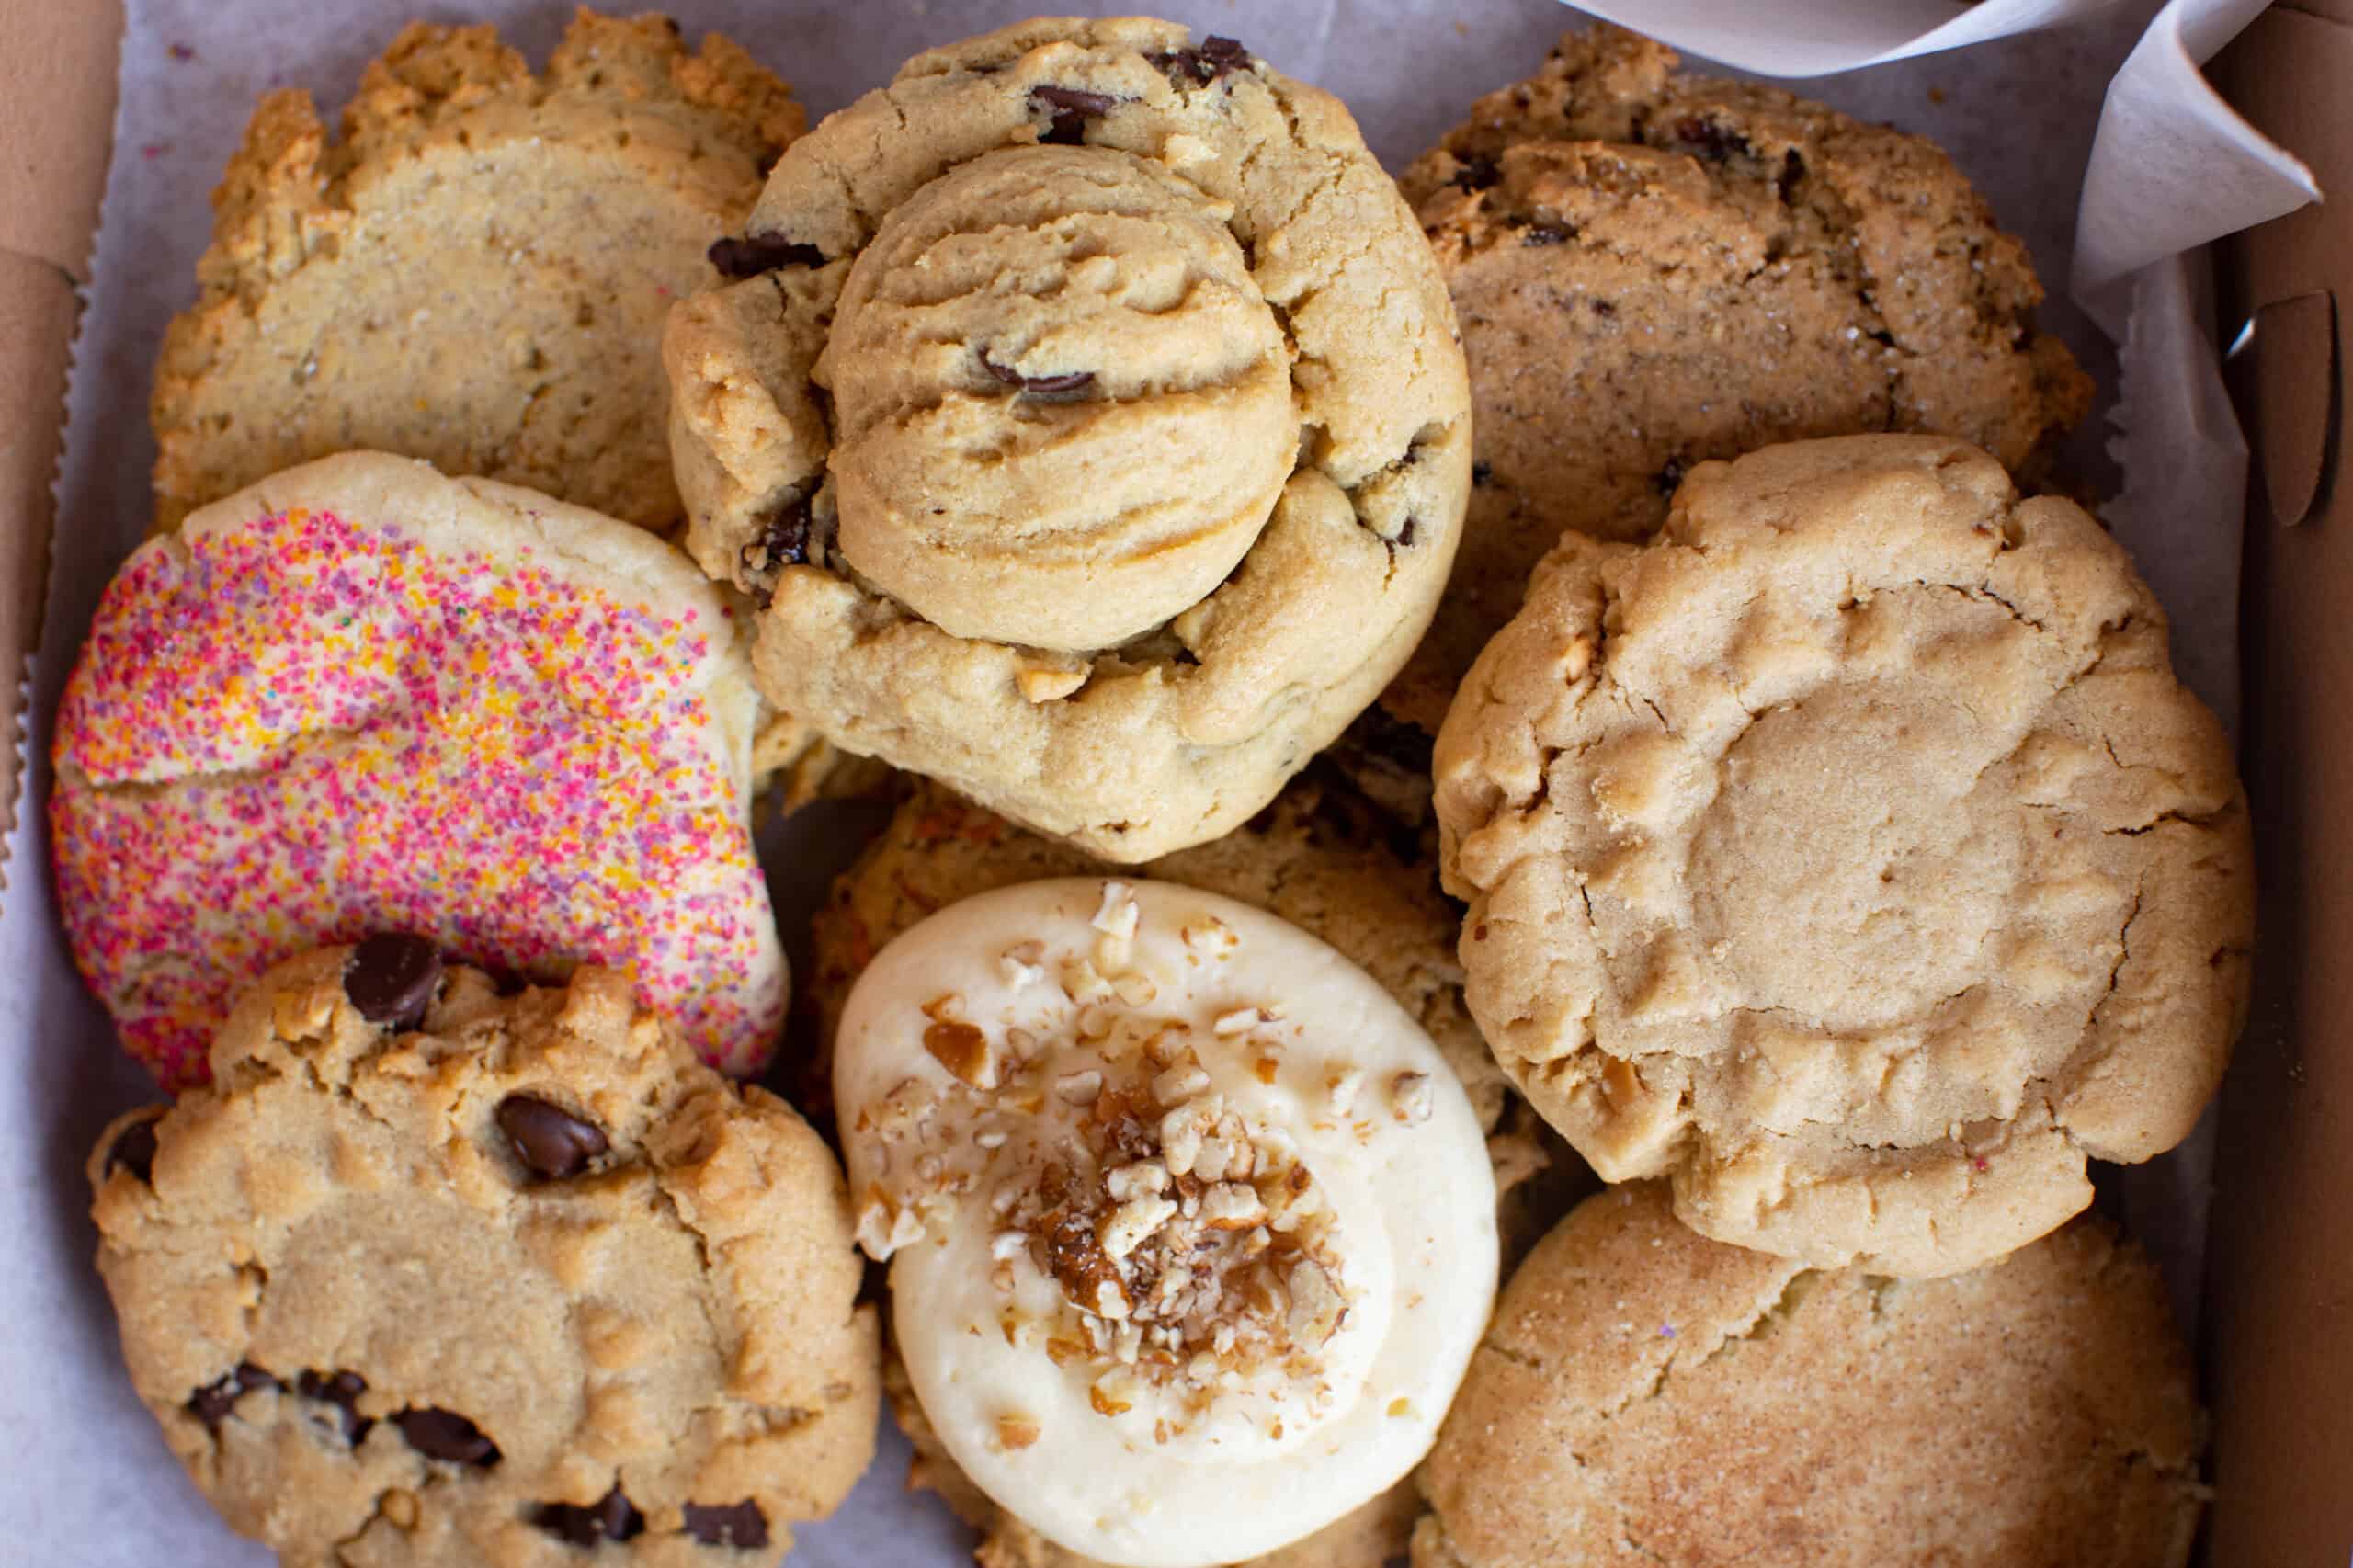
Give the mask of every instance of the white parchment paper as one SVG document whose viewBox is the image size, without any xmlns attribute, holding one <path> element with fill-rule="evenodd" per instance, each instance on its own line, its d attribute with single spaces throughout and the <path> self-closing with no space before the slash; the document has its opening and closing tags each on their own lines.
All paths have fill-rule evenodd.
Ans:
<svg viewBox="0 0 2353 1568">
<path fill-rule="evenodd" d="M 0 1076 L 0 1426 L 13 1441 L 0 1475 L 1 1559 L 103 1568 L 265 1564 L 267 1553 L 228 1534 L 172 1460 L 119 1367 L 111 1314 L 92 1267 L 82 1159 L 105 1119 L 153 1094 L 81 988 L 53 917 L 45 846 L 47 731 L 60 686 L 108 574 L 142 536 L 149 509 L 148 377 L 165 324 L 193 297 L 193 267 L 210 231 L 206 199 L 260 91 L 291 84 L 336 107 L 365 65 L 407 18 L 497 21 L 512 40 L 543 59 L 571 10 L 563 0 L 131 0 L 113 165 L 74 378 L 45 640 L 35 666 L 28 801 L 16 826 L 0 928 L 0 1033 L 17 1070 Z M 2157 11 L 2154 0 L 1990 0 L 1964 10 L 1937 0 L 1597 0 L 1593 6 L 1721 60 L 1780 74 L 1841 72 L 1874 59 L 1913 59 L 1807 83 L 1803 90 L 1856 114 L 1927 134 L 1949 149 L 2054 283 L 2079 270 L 2075 217 L 2106 90 Z M 1341 93 L 1392 168 L 1432 141 L 1476 94 L 1529 74 L 1571 16 L 1549 0 L 1219 0 L 1144 6 L 1051 6 L 1044 0 L 673 0 L 689 33 L 720 28 L 794 82 L 814 116 L 841 106 L 918 49 L 1048 9 L 1157 9 L 1205 32 L 1233 33 L 1283 69 Z M 2109 453 L 2097 416 L 2068 454 L 2078 474 L 2132 501 L 2124 533 L 2148 565 L 2194 544 L 2206 566 L 2156 575 L 2193 680 L 2211 699 L 2228 699 L 2238 492 L 2188 491 L 2146 456 L 2190 437 L 2228 456 L 2227 406 L 2195 393 L 2134 400 L 2135 439 Z M 966 1562 L 967 1538 L 932 1498 L 904 1492 L 904 1447 L 889 1432 L 875 1469 L 840 1516 L 803 1532 L 794 1562 L 829 1568 L 945 1568 Z M 2099 228 L 2096 287 L 2129 276 L 2123 307 L 2102 314 L 2125 326 L 2135 387 L 2164 387 L 2207 357 L 2185 276 L 2155 261 L 2150 227 Z M 2186 46 L 2161 42 L 2134 119 L 2112 121 L 2101 154 L 2125 191 L 2158 138 L 2197 119 L 2195 72 L 2174 71 L 2175 57 L 2201 57 L 2251 3 L 2178 0 L 2168 15 L 2194 12 Z M 2193 1160 L 2159 1173 L 2159 1195 L 2133 1205 L 2136 1226 L 2165 1254 L 2179 1299 L 2193 1296 L 2205 1167 Z M 779 911 L 793 930 L 844 852 L 774 845 Z M 2106 390 L 2117 384 L 2118 358 L 2091 316 L 2062 298 L 2043 312 Z M 2194 186 L 2150 197 L 2169 218 L 2196 206 L 2204 219 L 2170 232 L 2188 244 L 2257 216 Z M 1937 50 L 2056 20 L 2059 30 Z"/>
</svg>

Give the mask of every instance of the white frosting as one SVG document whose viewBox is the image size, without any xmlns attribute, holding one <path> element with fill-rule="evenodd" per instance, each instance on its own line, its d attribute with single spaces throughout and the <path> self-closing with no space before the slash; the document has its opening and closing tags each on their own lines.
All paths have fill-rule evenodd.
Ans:
<svg viewBox="0 0 2353 1568">
<path fill-rule="evenodd" d="M 852 991 L 839 1033 L 834 1080 L 862 1244 L 890 1262 L 895 1337 L 918 1400 L 951 1458 L 998 1504 L 1064 1549 L 1128 1568 L 1202 1568 L 1265 1554 L 1310 1534 L 1396 1483 L 1426 1454 L 1487 1320 L 1496 1281 L 1495 1191 L 1480 1127 L 1459 1084 L 1415 1021 L 1370 978 L 1321 941 L 1256 909 L 1174 884 L 1089 879 L 1038 882 L 983 894 L 938 913 L 889 944 Z"/>
</svg>

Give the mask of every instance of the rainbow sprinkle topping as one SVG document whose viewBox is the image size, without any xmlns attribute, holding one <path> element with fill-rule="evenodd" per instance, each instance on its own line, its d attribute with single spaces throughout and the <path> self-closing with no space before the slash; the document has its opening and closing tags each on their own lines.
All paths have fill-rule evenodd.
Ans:
<svg viewBox="0 0 2353 1568">
<path fill-rule="evenodd" d="M 175 1091 L 206 1079 L 208 1049 L 237 991 L 273 963 L 305 949 L 390 929 L 432 935 L 467 960 L 552 979 L 588 960 L 620 967 L 713 1066 L 754 1073 L 772 1051 L 785 1007 L 785 970 L 737 781 L 743 763 L 706 699 L 716 635 L 729 658 L 728 629 L 629 604 L 535 558 L 430 551 L 398 526 L 296 509 L 224 529 L 148 543 L 110 584 L 57 718 L 51 835 L 61 905 L 76 961 L 118 1020 L 126 1046 Z"/>
</svg>

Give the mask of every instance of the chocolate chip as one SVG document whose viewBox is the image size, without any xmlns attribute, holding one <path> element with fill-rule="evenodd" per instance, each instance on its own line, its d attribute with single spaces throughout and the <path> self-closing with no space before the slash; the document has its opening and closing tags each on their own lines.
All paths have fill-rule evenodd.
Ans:
<svg viewBox="0 0 2353 1568">
<path fill-rule="evenodd" d="M 368 1021 L 403 1029 L 419 1025 L 439 985 L 444 963 L 438 947 L 427 938 L 407 934 L 381 934 L 363 940 L 351 951 L 344 972 L 344 988 L 352 1004 Z"/>
<path fill-rule="evenodd" d="M 705 1544 L 750 1549 L 765 1547 L 768 1541 L 767 1521 L 756 1502 L 748 1500 L 731 1506 L 705 1506 L 689 1503 L 683 1509 L 686 1532 Z"/>
<path fill-rule="evenodd" d="M 1662 495 L 1672 495 L 1679 487 L 1687 472 L 1681 458 L 1670 458 L 1654 477 L 1654 485 Z"/>
<path fill-rule="evenodd" d="M 764 519 L 757 537 L 741 551 L 741 560 L 747 572 L 764 579 L 787 565 L 807 563 L 813 520 L 809 500 L 803 498 L 787 501 Z"/>
<path fill-rule="evenodd" d="M 999 382 L 1017 388 L 1022 395 L 1041 402 L 1068 402 L 1080 400 L 1091 390 L 1096 379 L 1093 371 L 1079 371 L 1038 377 L 1026 377 L 1017 370 L 991 360 L 983 354 L 981 363 L 986 373 Z"/>
<path fill-rule="evenodd" d="M 1350 727 L 1348 734 L 1368 752 L 1410 773 L 1427 774 L 1432 767 L 1434 738 L 1420 726 L 1399 720 L 1377 704 L 1364 711 Z"/>
<path fill-rule="evenodd" d="M 368 1386 L 363 1377 L 354 1372 L 340 1370 L 328 1374 L 305 1369 L 297 1381 L 297 1390 L 304 1398 L 329 1404 L 336 1409 L 338 1426 L 345 1439 L 356 1448 L 374 1423 L 358 1413 L 356 1403 Z"/>
<path fill-rule="evenodd" d="M 507 1096 L 498 1106 L 494 1116 L 523 1164 L 539 1176 L 562 1180 L 578 1176 L 609 1146 L 606 1135 L 596 1126 L 539 1097 L 519 1094 Z"/>
<path fill-rule="evenodd" d="M 186 1408 L 214 1434 L 244 1393 L 258 1389 L 278 1387 L 277 1381 L 268 1372 L 246 1361 L 210 1384 L 196 1391 L 187 1402 Z"/>
<path fill-rule="evenodd" d="M 1500 167 L 1495 160 L 1484 156 L 1474 155 L 1458 158 L 1458 167 L 1452 182 L 1458 188 L 1466 191 L 1476 191 L 1490 188 L 1499 183 L 1501 176 Z"/>
<path fill-rule="evenodd" d="M 1146 56 L 1148 62 L 1171 76 L 1189 76 L 1198 85 L 1208 85 L 1231 73 L 1249 69 L 1250 60 L 1248 50 L 1233 38 L 1212 35 L 1197 47 L 1175 51 L 1155 52 Z"/>
<path fill-rule="evenodd" d="M 1711 163 L 1722 163 L 1735 155 L 1745 155 L 1752 152 L 1752 145 L 1741 132 L 1702 117 L 1691 116 L 1677 121 L 1672 132 L 1676 143 Z"/>
<path fill-rule="evenodd" d="M 1474 486 L 1484 486 L 1490 483 L 1493 476 L 1491 464 L 1482 460 L 1473 462 L 1472 470 L 1472 481 Z"/>
<path fill-rule="evenodd" d="M 108 1152 L 101 1175 L 109 1175 L 118 1168 L 128 1170 L 142 1183 L 152 1183 L 153 1165 L 157 1153 L 156 1118 L 152 1117 L 133 1123 L 122 1131 Z"/>
<path fill-rule="evenodd" d="M 827 260 L 816 246 L 794 242 L 782 234 L 766 234 L 722 237 L 711 244 L 707 252 L 708 262 L 721 274 L 732 279 L 741 279 L 786 267 L 822 267 Z"/>
<path fill-rule="evenodd" d="M 600 1500 L 588 1507 L 567 1503 L 541 1505 L 532 1522 L 574 1546 L 592 1548 L 603 1540 L 626 1541 L 641 1534 L 645 1527 L 642 1516 L 617 1484 Z"/>
<path fill-rule="evenodd" d="M 1550 221 L 1540 221 L 1529 223 L 1522 232 L 1521 244 L 1529 246 L 1541 246 L 1562 244 L 1574 237 L 1575 230 L 1566 223 Z"/>
<path fill-rule="evenodd" d="M 1597 299 L 1591 301 L 1591 307 L 1594 313 L 1598 317 L 1605 319 L 1612 318 L 1616 313 L 1616 307 L 1611 301 Z"/>
<path fill-rule="evenodd" d="M 1418 527 L 1418 518 L 1409 515 L 1404 521 L 1394 543 L 1398 548 L 1412 548 L 1415 542 Z"/>
<path fill-rule="evenodd" d="M 1049 129 L 1040 138 L 1043 143 L 1061 145 L 1083 144 L 1086 120 L 1107 114 L 1119 100 L 1108 94 L 1048 85 L 1033 88 L 1029 96 L 1033 106 L 1041 106 L 1051 112 Z"/>
<path fill-rule="evenodd" d="M 450 1411 L 429 1408 L 403 1410 L 392 1418 L 410 1446 L 429 1458 L 485 1469 L 496 1465 L 502 1456 L 497 1446 L 471 1421 Z"/>
<path fill-rule="evenodd" d="M 1805 176 L 1807 169 L 1804 160 L 1796 150 L 1790 149 L 1785 154 L 1782 170 L 1776 181 L 1776 190 L 1780 200 L 1786 203 L 1791 199 L 1794 189 Z"/>
</svg>

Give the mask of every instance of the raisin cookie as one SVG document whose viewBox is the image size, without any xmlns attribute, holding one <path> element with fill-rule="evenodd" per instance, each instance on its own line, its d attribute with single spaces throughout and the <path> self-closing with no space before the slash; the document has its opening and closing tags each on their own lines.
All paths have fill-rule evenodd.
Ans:
<svg viewBox="0 0 2353 1568">
<path fill-rule="evenodd" d="M 198 1484 L 235 1528 L 268 1542 L 288 1564 L 540 1567 L 593 1560 L 683 1565 L 774 1561 L 794 1522 L 823 1517 L 843 1499 L 870 1458 L 877 1401 L 875 1319 L 856 1302 L 861 1278 L 840 1169 L 820 1138 L 783 1102 L 702 1069 L 614 971 L 584 968 L 566 987 L 504 994 L 487 973 L 449 965 L 420 937 L 382 937 L 290 960 L 243 998 L 214 1049 L 214 1081 L 163 1114 L 135 1112 L 111 1127 L 90 1160 L 102 1275 L 114 1300 L 132 1381 Z"/>
<path fill-rule="evenodd" d="M 1172 882 L 1098 877 L 1027 882 L 963 899 L 904 933 L 875 959 L 846 1003 L 833 1070 L 861 1246 L 890 1266 L 892 1339 L 931 1434 L 961 1472 L 1039 1535 L 1069 1551 L 1123 1568 L 1205 1568 L 1253 1559 L 1302 1540 L 1381 1497 L 1424 1457 L 1492 1306 L 1497 1258 L 1495 1187 L 1478 1118 L 1432 1041 L 1380 983 L 1329 946 L 1258 908 Z"/>
<path fill-rule="evenodd" d="M 1421 636 L 1450 568 L 1470 479 L 1469 389 L 1443 281 L 1406 209 L 1336 99 L 1279 74 L 1236 43 L 1149 19 L 1040 20 L 917 56 L 884 88 L 829 118 L 781 158 L 741 237 L 712 252 L 733 283 L 676 307 L 665 335 L 674 454 L 696 559 L 764 604 L 755 663 L 764 694 L 811 736 L 942 779 L 993 810 L 1108 860 L 1135 864 L 1219 835 L 1249 816 L 1383 687 Z"/>
<path fill-rule="evenodd" d="M 2201 1426 L 2188 1349 L 2171 1320 L 2156 1270 L 2102 1221 L 2086 1217 L 1977 1273 L 1910 1282 L 1851 1269 L 1826 1271 L 1704 1239 L 1677 1223 L 1664 1192 L 1643 1184 L 1590 1198 L 1539 1245 L 1511 1281 L 1421 1481 L 1435 1510 L 1415 1529 L 1413 1568 L 1546 1568 L 1564 1562 L 1681 1568 L 1869 1568 L 1938 1564 L 2040 1568 L 2182 1568 L 2206 1495 L 2198 1475 Z"/>
<path fill-rule="evenodd" d="M 1589 1176 L 1508 1088 L 1462 1004 L 1453 912 L 1436 891 L 1413 841 L 1327 769 L 1314 768 L 1290 783 L 1268 809 L 1225 838 L 1165 858 L 1138 869 L 1266 909 L 1332 945 L 1366 971 L 1418 1021 L 1464 1086 L 1487 1141 L 1499 1194 L 1500 1239 L 1506 1262 L 1554 1221 Z M 963 897 L 1036 880 L 1100 873 L 1108 868 L 927 784 L 919 784 L 858 864 L 839 880 L 814 924 L 813 974 L 804 991 L 830 1043 L 850 985 L 894 936 Z M 993 1568 L 1086 1568 L 1090 1560 L 1055 1545 L 998 1506 L 957 1468 L 926 1419 L 895 1358 L 886 1358 L 885 1392 L 917 1453 L 910 1483 L 935 1490 L 983 1534 L 982 1560 Z M 1301 1541 L 1253 1561 L 1258 1568 L 1378 1568 L 1402 1552 L 1416 1510 L 1410 1485 L 1401 1485 Z"/>
<path fill-rule="evenodd" d="M 768 166 L 804 123 L 785 85 L 715 34 L 691 53 L 663 17 L 606 18 L 581 9 L 541 77 L 489 27 L 409 26 L 368 70 L 332 143 L 305 93 L 287 88 L 264 97 L 216 194 L 213 242 L 199 264 L 199 301 L 167 331 L 153 385 L 158 524 L 170 528 L 189 511 L 296 462 L 363 446 L 429 460 L 445 470 L 520 483 L 644 527 L 668 528 L 681 515 L 662 433 L 666 394 L 657 349 L 664 312 L 706 281 L 705 249 L 748 211 Z"/>
<path fill-rule="evenodd" d="M 2061 343 L 2030 324 L 2042 291 L 2021 244 L 1995 228 L 1985 204 L 1941 151 L 1921 138 L 1857 121 L 1775 88 L 1672 73 L 1677 56 L 1653 40 L 1601 25 L 1563 38 L 1536 77 L 1479 99 L 1465 122 L 1407 170 L 1402 182 L 1438 254 L 1459 313 L 1472 380 L 1477 468 L 1460 560 L 1429 635 L 1385 703 L 1432 733 L 1478 649 L 1517 609 L 1529 570 L 1565 528 L 1613 540 L 1639 539 L 1658 527 L 1681 472 L 1779 440 L 1893 430 L 1947 434 L 1986 448 L 2015 470 L 2087 409 L 2090 387 Z"/>
<path fill-rule="evenodd" d="M 1991 456 L 1937 437 L 1869 436 L 1788 445 L 1693 470 L 1657 539 L 1642 548 L 1567 534 L 1539 569 L 1520 613 L 1480 656 L 1437 742 L 1437 803 L 1448 886 L 1470 902 L 1461 945 L 1470 1007 L 1507 1073 L 1607 1180 L 1669 1175 L 1678 1214 L 1706 1235 L 1807 1261 L 1914 1277 L 1972 1268 L 2046 1233 L 2088 1202 L 2087 1160 L 2144 1161 L 2184 1138 L 2217 1086 L 2245 1008 L 2254 901 L 2248 813 L 2222 728 L 2169 668 L 2166 619 L 2120 547 L 2075 505 L 2019 496 Z"/>
<path fill-rule="evenodd" d="M 767 1062 L 783 1022 L 789 975 L 749 824 L 755 694 L 738 620 L 722 593 L 670 546 L 637 528 L 515 486 L 443 477 L 423 462 L 378 453 L 346 453 L 292 469 L 202 509 L 135 551 L 106 590 L 56 715 L 50 825 L 61 915 L 76 960 L 131 1051 L 174 1090 L 202 1080 L 207 1049 L 238 990 L 290 953 L 391 925 L 433 934 L 473 960 L 550 979 L 585 960 L 630 969 L 642 993 L 712 1065 L 748 1074 Z"/>
</svg>

